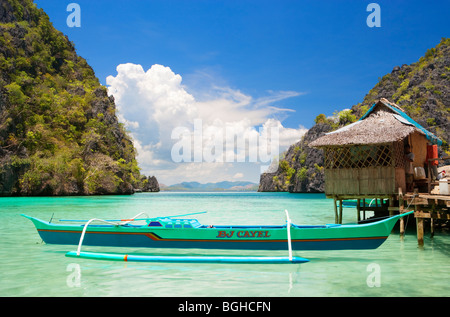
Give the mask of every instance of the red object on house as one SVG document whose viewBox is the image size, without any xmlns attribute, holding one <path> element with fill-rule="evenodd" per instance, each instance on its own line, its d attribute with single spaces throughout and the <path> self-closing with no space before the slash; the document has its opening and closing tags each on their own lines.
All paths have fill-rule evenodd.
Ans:
<svg viewBox="0 0 450 317">
<path fill-rule="evenodd" d="M 437 145 L 427 145 L 427 162 L 429 158 L 430 159 L 437 159 L 438 157 L 438 150 Z M 438 161 L 436 160 L 432 161 L 429 161 L 428 164 L 433 165 L 438 165 Z"/>
</svg>

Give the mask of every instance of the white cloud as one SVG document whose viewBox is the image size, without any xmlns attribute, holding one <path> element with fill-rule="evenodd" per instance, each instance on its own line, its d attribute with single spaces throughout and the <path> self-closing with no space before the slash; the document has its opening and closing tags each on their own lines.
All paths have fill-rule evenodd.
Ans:
<svg viewBox="0 0 450 317">
<path fill-rule="evenodd" d="M 160 65 L 154 65 L 146 71 L 139 65 L 128 63 L 117 66 L 117 76 L 107 76 L 108 92 L 115 97 L 119 120 L 124 123 L 132 135 L 138 154 L 137 158 L 143 173 L 147 175 L 155 175 L 161 183 L 168 185 L 175 182 L 195 180 L 202 182 L 228 180 L 235 178 L 245 178 L 255 181 L 259 177 L 254 166 L 248 168 L 249 172 L 236 170 L 235 165 L 225 158 L 233 157 L 237 159 L 236 153 L 244 153 L 239 159 L 250 162 L 249 156 L 258 146 L 257 139 L 276 126 L 279 132 L 280 152 L 299 140 L 306 130 L 300 127 L 296 129 L 282 127 L 282 123 L 272 117 L 286 114 L 292 110 L 275 107 L 276 102 L 302 94 L 290 91 L 269 92 L 267 97 L 254 98 L 235 89 L 211 85 L 207 91 L 202 91 L 199 98 L 195 98 L 182 83 L 182 77 L 167 67 Z M 204 139 L 200 142 L 192 142 L 192 152 L 198 151 L 203 154 L 202 163 L 175 163 L 171 155 L 171 150 L 177 141 L 171 138 L 173 130 L 178 127 L 184 127 L 191 133 L 185 137 L 194 137 L 196 124 L 200 121 Z M 219 143 L 216 136 L 220 134 L 223 138 L 221 142 L 225 145 L 227 133 L 236 136 L 244 136 L 248 142 L 236 145 L 236 149 L 230 150 L 224 146 L 223 155 L 225 163 L 205 159 L 205 154 L 216 155 Z"/>
</svg>

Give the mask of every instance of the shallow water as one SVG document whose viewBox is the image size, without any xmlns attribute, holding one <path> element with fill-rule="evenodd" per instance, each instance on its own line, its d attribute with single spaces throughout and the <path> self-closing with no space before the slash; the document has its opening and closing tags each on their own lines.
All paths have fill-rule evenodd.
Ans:
<svg viewBox="0 0 450 317">
<path fill-rule="evenodd" d="M 318 251 L 293 252 L 295 256 L 308 258 L 311 262 L 300 264 L 229 264 L 155 263 L 119 262 L 79 259 L 64 257 L 67 251 L 76 250 L 76 246 L 47 245 L 42 242 L 32 223 L 19 215 L 23 213 L 46 220 L 53 219 L 128 218 L 144 211 L 151 216 L 164 216 L 203 211 L 208 213 L 193 216 L 204 224 L 254 224 L 281 225 L 285 223 L 284 209 L 288 210 L 293 224 L 314 224 L 335 223 L 332 201 L 319 194 L 257 193 L 184 193 L 162 192 L 157 193 L 142 193 L 128 196 L 62 197 L 38 197 L 0 198 L 0 296 L 168 296 L 175 297 L 188 296 L 231 297 L 350 296 L 449 296 L 450 258 L 450 236 L 444 232 L 438 232 L 432 240 L 426 234 L 424 247 L 418 247 L 414 230 L 409 230 L 403 239 L 395 229 L 386 242 L 376 250 Z M 287 256 L 285 251 L 267 251 L 181 250 L 159 249 L 152 250 L 90 247 L 85 246 L 84 251 L 191 255 L 224 255 Z M 343 222 L 356 222 L 356 211 L 351 208 L 345 208 Z M 411 223 L 406 229 L 413 229 Z"/>
</svg>

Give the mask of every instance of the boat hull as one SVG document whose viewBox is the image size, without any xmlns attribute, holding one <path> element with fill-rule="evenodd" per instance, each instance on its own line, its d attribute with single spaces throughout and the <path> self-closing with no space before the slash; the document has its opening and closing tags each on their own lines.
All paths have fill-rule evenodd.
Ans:
<svg viewBox="0 0 450 317">
<path fill-rule="evenodd" d="M 248 250 L 288 250 L 287 226 L 221 226 L 184 229 L 157 227 L 139 226 L 90 225 L 87 229 L 82 245 L 121 247 L 170 248 L 223 249 Z M 334 250 L 357 249 L 374 249 L 380 246 L 388 237 L 393 227 L 399 218 L 410 213 L 406 213 L 377 222 L 359 225 L 290 226 L 292 251 L 307 250 Z M 31 217 L 25 216 L 33 222 L 40 236 L 46 244 L 78 245 L 84 225 L 63 225 L 50 223 Z"/>
<path fill-rule="evenodd" d="M 98 246 L 125 247 L 164 248 L 179 248 L 220 249 L 249 250 L 288 250 L 287 239 L 267 240 L 218 240 L 212 239 L 208 240 L 198 239 L 177 239 L 161 238 L 154 234 L 124 234 L 87 232 L 82 245 Z M 386 240 L 388 236 L 379 236 L 375 237 L 335 238 L 309 239 L 295 239 L 291 241 L 293 250 L 328 250 L 351 249 L 374 249 L 378 247 Z M 81 232 L 64 232 L 56 231 L 38 230 L 40 236 L 45 243 L 50 244 L 56 244 L 75 245 L 79 244 Z"/>
</svg>

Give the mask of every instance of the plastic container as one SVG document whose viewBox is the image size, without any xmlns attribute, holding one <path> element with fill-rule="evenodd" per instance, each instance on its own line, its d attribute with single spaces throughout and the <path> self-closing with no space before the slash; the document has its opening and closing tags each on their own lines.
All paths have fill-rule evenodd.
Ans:
<svg viewBox="0 0 450 317">
<path fill-rule="evenodd" d="M 418 180 L 423 179 L 425 179 L 426 178 L 425 171 L 423 167 L 415 167 L 414 170 L 414 179 Z"/>
<path fill-rule="evenodd" d="M 450 184 L 447 179 L 441 179 L 439 182 L 439 189 L 440 195 L 450 195 Z"/>
</svg>

